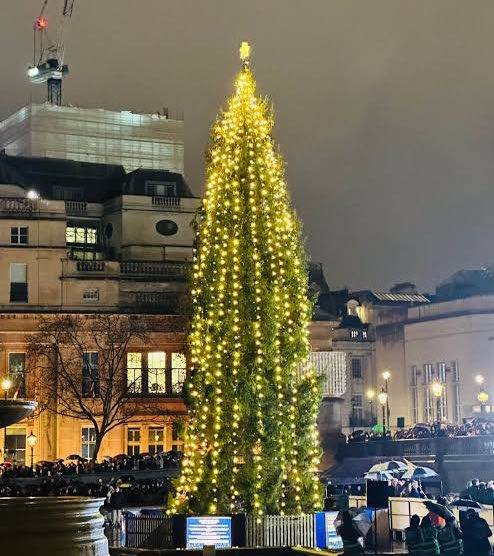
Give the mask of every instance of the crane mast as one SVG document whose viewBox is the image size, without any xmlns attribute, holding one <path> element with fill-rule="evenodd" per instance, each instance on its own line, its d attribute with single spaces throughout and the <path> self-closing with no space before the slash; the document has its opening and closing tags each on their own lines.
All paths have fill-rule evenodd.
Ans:
<svg viewBox="0 0 494 556">
<path fill-rule="evenodd" d="M 68 66 L 64 64 L 65 46 L 66 35 L 74 8 L 75 0 L 64 0 L 62 10 L 59 16 L 58 28 L 56 32 L 56 40 L 51 40 L 48 30 L 48 19 L 44 16 L 49 0 L 44 0 L 40 13 L 34 23 L 34 42 L 33 63 L 28 69 L 27 74 L 33 84 L 47 83 L 47 101 L 60 106 L 62 102 L 62 80 L 69 70 Z"/>
</svg>

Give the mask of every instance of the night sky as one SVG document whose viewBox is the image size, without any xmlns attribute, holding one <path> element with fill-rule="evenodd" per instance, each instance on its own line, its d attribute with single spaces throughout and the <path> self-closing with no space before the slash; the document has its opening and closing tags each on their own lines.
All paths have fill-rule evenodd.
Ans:
<svg viewBox="0 0 494 556">
<path fill-rule="evenodd" d="M 254 67 L 260 91 L 273 99 L 276 112 L 276 135 L 287 161 L 288 181 L 295 205 L 303 221 L 311 259 L 323 262 L 330 287 L 386 288 L 398 281 L 411 280 L 427 291 L 457 269 L 494 264 L 494 32 L 494 2 L 490 0 L 339 0 L 77 0 L 67 44 L 66 61 L 72 70 L 64 85 L 65 102 L 75 105 L 154 112 L 168 106 L 171 114 L 185 114 L 186 177 L 197 195 L 201 195 L 204 158 L 209 126 L 232 87 L 232 81 L 239 68 L 238 47 L 241 39 L 252 42 Z M 24 73 L 32 58 L 32 23 L 41 8 L 41 0 L 1 0 L 0 42 L 0 117 L 5 117 L 32 98 L 37 101 L 44 99 L 45 86 L 29 86 Z"/>
</svg>

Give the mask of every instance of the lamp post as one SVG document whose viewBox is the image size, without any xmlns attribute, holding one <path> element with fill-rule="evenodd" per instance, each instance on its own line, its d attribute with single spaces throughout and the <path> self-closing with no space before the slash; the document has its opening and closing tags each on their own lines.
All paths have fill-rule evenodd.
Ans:
<svg viewBox="0 0 494 556">
<path fill-rule="evenodd" d="M 378 400 L 382 407 L 382 411 L 383 431 L 382 435 L 384 439 L 386 436 L 386 416 L 385 412 L 387 407 L 388 395 L 383 387 L 381 391 L 377 396 Z"/>
<path fill-rule="evenodd" d="M 27 436 L 26 440 L 28 444 L 30 447 L 31 469 L 35 468 L 34 467 L 34 448 L 37 442 L 37 438 L 31 430 L 31 433 Z"/>
<path fill-rule="evenodd" d="M 1 387 L 4 392 L 4 399 L 7 400 L 8 394 L 9 391 L 12 386 L 12 382 L 10 378 L 8 376 L 3 379 L 1 383 Z M 5 425 L 4 429 L 3 448 L 3 460 L 5 463 L 6 459 L 6 436 L 7 428 Z"/>
<path fill-rule="evenodd" d="M 386 409 L 387 423 L 388 429 L 390 429 L 390 416 L 389 399 L 388 382 L 391 376 L 391 372 L 389 369 L 385 369 L 382 373 L 382 377 L 385 382 L 385 392 L 387 395 L 386 405 Z"/>
<path fill-rule="evenodd" d="M 375 397 L 375 393 L 374 389 L 370 388 L 366 391 L 366 397 L 369 403 L 370 409 L 370 419 L 371 427 L 373 424 L 373 420 L 374 416 L 373 411 L 373 402 Z"/>
<path fill-rule="evenodd" d="M 437 422 L 440 423 L 441 419 L 441 399 L 443 392 L 443 384 L 438 381 L 434 381 L 431 385 L 431 391 L 436 400 L 436 406 Z"/>
<path fill-rule="evenodd" d="M 481 410 L 481 414 L 485 414 L 485 407 L 487 403 L 489 400 L 489 394 L 482 388 L 481 388 L 477 396 L 477 398 L 480 404 Z"/>
</svg>

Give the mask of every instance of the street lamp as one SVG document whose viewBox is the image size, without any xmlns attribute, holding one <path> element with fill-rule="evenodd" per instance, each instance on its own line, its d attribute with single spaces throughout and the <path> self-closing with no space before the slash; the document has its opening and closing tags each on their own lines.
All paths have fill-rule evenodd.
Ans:
<svg viewBox="0 0 494 556">
<path fill-rule="evenodd" d="M 481 414 L 485 413 L 485 407 L 487 403 L 489 400 L 489 396 L 487 392 L 483 389 L 482 390 L 482 387 L 477 396 L 477 398 L 481 405 Z"/>
<path fill-rule="evenodd" d="M 30 451 L 31 461 L 31 469 L 35 468 L 34 467 L 34 448 L 37 442 L 37 439 L 36 434 L 35 436 L 31 430 L 31 433 L 27 436 L 26 440 L 28 444 L 30 447 L 31 453 Z"/>
<path fill-rule="evenodd" d="M 484 382 L 485 380 L 483 376 L 484 375 L 478 374 L 475 377 L 475 381 L 480 387 Z"/>
<path fill-rule="evenodd" d="M 371 420 L 370 418 L 371 426 L 373 423 L 373 416 L 374 418 L 373 411 L 373 403 L 375 396 L 375 390 L 371 388 L 369 388 L 366 392 L 366 397 L 369 403 L 370 408 L 370 412 Z"/>
<path fill-rule="evenodd" d="M 1 386 L 4 392 L 4 398 L 7 399 L 8 393 L 8 392 L 12 386 L 12 382 L 10 378 L 6 377 L 2 380 L 1 385 Z"/>
<path fill-rule="evenodd" d="M 434 381 L 431 385 L 431 390 L 433 395 L 436 399 L 437 422 L 440 423 L 441 419 L 441 399 L 443 392 L 443 385 L 442 383 L 438 381 Z"/>
<path fill-rule="evenodd" d="M 386 419 L 385 412 L 387 404 L 388 399 L 388 395 L 384 389 L 385 388 L 383 388 L 376 398 L 378 398 L 378 402 L 381 404 L 382 408 L 383 431 L 382 435 L 384 439 L 386 436 Z"/>
<path fill-rule="evenodd" d="M 389 369 L 385 369 L 382 373 L 382 377 L 385 382 L 385 391 L 388 396 L 387 398 L 386 405 L 386 409 L 387 423 L 389 429 L 390 427 L 390 414 L 389 401 L 389 397 L 388 382 L 391 376 L 391 372 Z"/>
</svg>

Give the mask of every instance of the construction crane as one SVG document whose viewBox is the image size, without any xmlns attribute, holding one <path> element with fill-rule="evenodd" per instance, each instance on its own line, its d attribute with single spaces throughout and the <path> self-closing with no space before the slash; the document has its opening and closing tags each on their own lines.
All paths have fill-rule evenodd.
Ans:
<svg viewBox="0 0 494 556">
<path fill-rule="evenodd" d="M 63 7 L 56 31 L 56 39 L 52 40 L 49 33 L 49 25 L 45 14 L 49 0 L 44 0 L 40 13 L 33 25 L 34 34 L 33 47 L 33 63 L 28 69 L 27 73 L 31 82 L 37 84 L 47 82 L 47 101 L 60 106 L 62 102 L 62 79 L 69 71 L 68 65 L 64 64 L 65 42 L 66 35 L 73 12 L 75 0 L 63 0 Z"/>
</svg>

